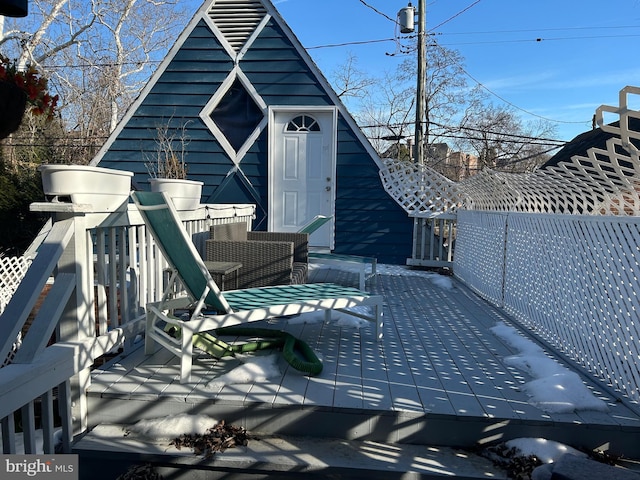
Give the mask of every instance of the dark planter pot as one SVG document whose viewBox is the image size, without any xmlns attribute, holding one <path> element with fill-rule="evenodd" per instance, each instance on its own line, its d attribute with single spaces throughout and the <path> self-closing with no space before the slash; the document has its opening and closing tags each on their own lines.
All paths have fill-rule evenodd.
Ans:
<svg viewBox="0 0 640 480">
<path fill-rule="evenodd" d="M 25 93 L 14 84 L 7 82 L 0 82 L 0 138 L 5 138 L 18 129 L 21 123 L 25 111 L 27 98 Z"/>
</svg>

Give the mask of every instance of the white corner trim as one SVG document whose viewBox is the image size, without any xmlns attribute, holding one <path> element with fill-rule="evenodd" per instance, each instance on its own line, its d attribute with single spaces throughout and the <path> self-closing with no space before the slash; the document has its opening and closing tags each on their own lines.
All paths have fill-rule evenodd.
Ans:
<svg viewBox="0 0 640 480">
<path fill-rule="evenodd" d="M 240 51 L 237 56 L 237 60 L 238 62 L 243 58 L 247 51 L 252 45 L 257 37 L 262 31 L 266 25 L 272 17 L 268 12 L 252 33 L 243 47 Z"/>
<path fill-rule="evenodd" d="M 224 36 L 208 13 L 209 8 L 203 18 L 211 30 L 216 38 L 220 43 L 224 49 L 226 53 L 230 56 L 232 60 L 237 63 L 238 59 L 237 54 L 233 48 Z"/>
</svg>

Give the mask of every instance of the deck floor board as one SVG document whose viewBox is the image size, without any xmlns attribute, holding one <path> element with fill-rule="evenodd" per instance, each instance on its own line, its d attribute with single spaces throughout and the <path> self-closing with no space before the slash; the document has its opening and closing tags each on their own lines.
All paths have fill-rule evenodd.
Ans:
<svg viewBox="0 0 640 480">
<path fill-rule="evenodd" d="M 504 312 L 482 300 L 463 285 L 452 279 L 451 289 L 435 284 L 425 273 L 407 271 L 401 275 L 382 273 L 367 287 L 370 291 L 384 296 L 384 338 L 376 343 L 372 324 L 359 329 L 339 325 L 336 321 L 326 323 L 310 316 L 307 322 L 285 319 L 257 322 L 256 326 L 286 330 L 309 344 L 323 362 L 323 372 L 317 376 L 307 376 L 289 366 L 282 357 L 278 360 L 280 376 L 265 381 L 212 388 L 207 384 L 241 363 L 230 356 L 217 360 L 201 352 L 194 360 L 192 383 L 180 384 L 178 359 L 162 349 L 145 357 L 142 347 L 94 371 L 88 395 L 97 399 L 153 401 L 169 400 L 173 410 L 181 401 L 185 409 L 198 411 L 216 408 L 226 412 L 236 408 L 250 410 L 258 419 L 270 409 L 282 410 L 282 424 L 301 422 L 312 410 L 328 422 L 344 424 L 344 429 L 357 436 L 364 430 L 387 431 L 390 440 L 403 435 L 411 441 L 425 429 L 425 422 L 440 425 L 450 421 L 474 423 L 495 421 L 492 428 L 526 424 L 529 433 L 558 432 L 569 426 L 597 427 L 613 431 L 640 430 L 640 417 L 598 384 L 590 386 L 611 407 L 609 412 L 581 411 L 576 413 L 550 414 L 530 404 L 521 385 L 531 380 L 526 374 L 504 363 L 504 358 L 518 353 L 489 330 L 499 322 L 515 325 Z M 347 285 L 357 284 L 357 273 L 334 268 L 316 267 L 311 270 L 311 281 L 330 281 Z M 328 424 L 314 426 L 315 431 L 330 430 Z"/>
</svg>

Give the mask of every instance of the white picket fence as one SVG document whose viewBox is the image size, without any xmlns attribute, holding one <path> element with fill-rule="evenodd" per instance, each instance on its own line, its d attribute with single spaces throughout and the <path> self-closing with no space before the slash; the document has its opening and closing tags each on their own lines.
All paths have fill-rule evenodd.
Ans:
<svg viewBox="0 0 640 480">
<path fill-rule="evenodd" d="M 640 217 L 609 217 L 459 211 L 455 263 L 454 274 L 487 299 L 504 309 L 523 325 L 596 377 L 623 393 L 633 402 L 640 402 L 640 267 Z"/>
</svg>

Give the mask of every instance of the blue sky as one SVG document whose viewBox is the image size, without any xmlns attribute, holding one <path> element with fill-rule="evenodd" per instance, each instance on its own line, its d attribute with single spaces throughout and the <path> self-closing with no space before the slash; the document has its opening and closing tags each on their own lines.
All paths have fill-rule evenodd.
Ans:
<svg viewBox="0 0 640 480">
<path fill-rule="evenodd" d="M 578 134 L 591 128 L 591 119 L 596 108 L 602 104 L 618 105 L 618 91 L 626 85 L 640 85 L 640 65 L 636 60 L 640 45 L 640 0 L 616 0 L 609 2 L 590 0 L 537 0 L 533 1 L 507 0 L 427 0 L 427 30 L 435 35 L 440 44 L 459 51 L 465 60 L 465 69 L 471 77 L 490 89 L 494 103 L 509 102 L 524 120 L 534 120 L 540 117 L 553 121 L 556 126 L 558 139 L 569 140 Z M 280 13 L 321 69 L 327 76 L 351 54 L 357 57 L 361 69 L 375 75 L 394 70 L 403 57 L 393 39 L 397 33 L 393 22 L 399 9 L 407 5 L 407 0 L 272 0 Z M 328 45 L 342 45 L 328 48 L 314 48 Z"/>
</svg>

